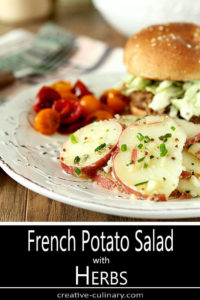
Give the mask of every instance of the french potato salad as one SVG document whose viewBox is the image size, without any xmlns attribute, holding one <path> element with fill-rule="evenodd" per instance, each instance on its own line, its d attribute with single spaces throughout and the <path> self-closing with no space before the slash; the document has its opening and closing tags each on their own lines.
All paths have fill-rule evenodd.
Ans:
<svg viewBox="0 0 200 300">
<path fill-rule="evenodd" d="M 95 122 L 83 127 L 72 134 L 68 137 L 61 150 L 60 157 L 61 165 L 66 172 L 72 175 L 90 179 L 104 188 L 118 192 L 129 194 L 139 199 L 147 199 L 153 201 L 166 201 L 171 198 L 191 198 L 200 196 L 200 125 L 176 118 L 171 118 L 167 115 L 157 116 L 148 116 L 141 118 L 131 115 L 127 115 L 121 116 L 117 115 L 113 119 Z"/>
</svg>

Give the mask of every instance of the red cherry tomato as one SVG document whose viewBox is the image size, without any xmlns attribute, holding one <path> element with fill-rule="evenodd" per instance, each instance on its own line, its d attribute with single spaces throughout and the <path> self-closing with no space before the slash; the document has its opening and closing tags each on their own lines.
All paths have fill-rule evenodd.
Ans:
<svg viewBox="0 0 200 300">
<path fill-rule="evenodd" d="M 86 95 L 93 94 L 90 90 L 89 92 L 89 90 L 83 82 L 79 80 L 78 79 L 71 90 L 72 93 L 74 94 L 79 98 L 81 98 Z"/>
<path fill-rule="evenodd" d="M 59 99 L 61 98 L 59 93 L 52 88 L 45 86 L 43 86 L 38 93 L 35 100 L 34 107 L 35 112 L 39 112 L 42 109 L 47 108 L 51 108 L 53 104 L 54 101 Z"/>
<path fill-rule="evenodd" d="M 79 102 L 77 102 L 65 99 L 61 99 L 54 102 L 53 108 L 60 113 L 60 117 L 62 125 L 63 124 L 71 124 L 77 121 L 81 115 L 82 113 L 82 108 Z"/>
</svg>

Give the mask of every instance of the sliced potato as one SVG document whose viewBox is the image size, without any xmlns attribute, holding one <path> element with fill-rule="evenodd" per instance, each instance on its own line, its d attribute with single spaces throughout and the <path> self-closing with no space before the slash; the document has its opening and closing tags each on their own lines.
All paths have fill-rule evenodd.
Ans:
<svg viewBox="0 0 200 300">
<path fill-rule="evenodd" d="M 187 194 L 189 194 L 193 197 L 195 197 L 200 196 L 200 182 L 197 177 L 193 175 L 191 178 L 187 179 L 180 180 L 180 181 L 177 188 L 179 192 Z"/>
<path fill-rule="evenodd" d="M 176 118 L 175 121 L 184 131 L 186 133 L 187 139 L 190 138 L 191 138 L 199 134 L 200 132 L 200 124 L 195 124 L 191 122 L 189 122 L 185 120 Z"/>
<path fill-rule="evenodd" d="M 196 143 L 192 145 L 188 148 L 188 152 L 192 154 L 199 159 L 200 159 L 200 143 Z M 199 162 L 200 164 L 200 161 Z"/>
<path fill-rule="evenodd" d="M 131 115 L 125 115 L 119 116 L 121 115 L 116 115 L 115 117 L 117 121 L 126 126 L 126 127 L 137 121 L 139 120 L 137 119 L 141 119 L 137 116 Z"/>
<path fill-rule="evenodd" d="M 122 125 L 114 120 L 106 120 L 104 121 L 96 122 L 88 125 L 78 130 L 72 135 L 71 135 L 63 146 L 60 154 L 61 164 L 64 170 L 69 173 L 75 175 L 79 175 L 82 173 L 88 175 L 92 174 L 96 169 L 105 165 L 109 159 L 113 150 L 116 148 L 119 137 L 123 129 Z"/>
<path fill-rule="evenodd" d="M 185 145 L 188 150 L 188 152 L 200 159 L 200 124 L 195 124 L 191 122 L 188 122 L 188 121 L 176 118 L 175 120 L 178 125 L 183 129 L 187 136 L 186 145 Z"/>
<path fill-rule="evenodd" d="M 118 145 L 119 149 L 119 153 L 115 156 L 113 164 L 113 171 L 117 179 L 130 190 L 137 195 L 141 194 L 144 195 L 165 195 L 166 198 L 175 190 L 178 185 L 180 175 L 183 169 L 182 164 L 182 152 L 186 139 L 186 135 L 184 132 L 173 120 L 166 116 L 150 116 L 144 118 L 140 121 L 129 126 L 121 134 Z M 177 130 L 173 130 L 175 126 Z M 127 151 L 123 151 L 126 147 Z"/>
<path fill-rule="evenodd" d="M 193 171 L 195 173 L 200 174 L 200 163 L 199 159 L 190 153 L 186 150 L 184 150 L 183 153 L 183 165 L 186 169 L 188 171 Z"/>
</svg>

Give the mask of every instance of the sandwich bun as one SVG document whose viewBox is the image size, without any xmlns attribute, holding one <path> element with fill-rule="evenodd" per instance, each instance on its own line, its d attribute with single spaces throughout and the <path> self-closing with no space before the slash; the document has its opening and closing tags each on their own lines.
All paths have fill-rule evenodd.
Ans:
<svg viewBox="0 0 200 300">
<path fill-rule="evenodd" d="M 183 81 L 200 79 L 200 26 L 190 23 L 169 23 L 165 24 L 162 24 L 150 26 L 133 35 L 128 41 L 125 47 L 124 54 L 124 62 L 128 72 L 139 77 L 155 80 L 168 80 Z"/>
</svg>

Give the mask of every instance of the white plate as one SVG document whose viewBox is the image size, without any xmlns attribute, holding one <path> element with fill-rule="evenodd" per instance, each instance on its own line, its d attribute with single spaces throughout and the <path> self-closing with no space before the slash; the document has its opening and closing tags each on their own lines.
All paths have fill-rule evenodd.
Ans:
<svg viewBox="0 0 200 300">
<path fill-rule="evenodd" d="M 166 202 L 152 202 L 143 200 L 134 200 L 114 194 L 110 191 L 105 190 L 92 183 L 71 176 L 67 174 L 61 169 L 58 157 L 61 146 L 66 137 L 58 134 L 51 136 L 41 135 L 33 129 L 32 124 L 34 113 L 32 107 L 34 97 L 39 89 L 39 85 L 22 93 L 0 107 L 0 165 L 6 173 L 19 183 L 32 190 L 45 196 L 67 204 L 95 211 L 117 215 L 142 218 L 158 218 L 162 219 L 173 218 L 183 218 L 200 216 L 200 199 L 184 200 L 174 200 Z M 103 91 L 111 87 L 124 76 L 121 74 L 93 74 L 81 76 L 81 79 L 98 95 Z M 76 79 L 70 78 L 74 81 Z"/>
</svg>

